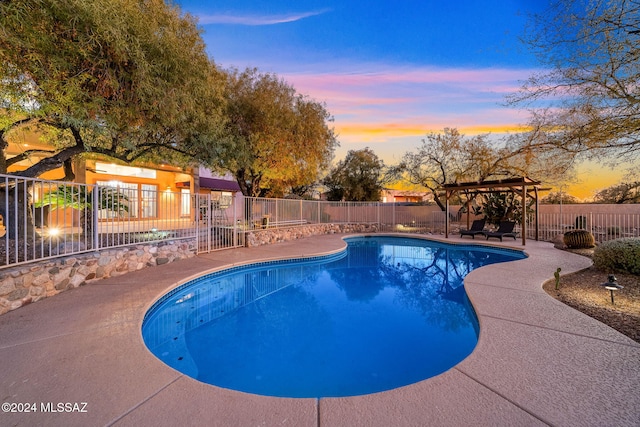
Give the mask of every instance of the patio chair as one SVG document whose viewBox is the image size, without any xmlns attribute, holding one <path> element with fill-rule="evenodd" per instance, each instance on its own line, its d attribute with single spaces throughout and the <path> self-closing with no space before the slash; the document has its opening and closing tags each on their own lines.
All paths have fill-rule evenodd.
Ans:
<svg viewBox="0 0 640 427">
<path fill-rule="evenodd" d="M 489 232 L 487 231 L 483 233 L 486 237 L 487 241 L 490 238 L 499 238 L 501 242 L 504 237 L 513 237 L 514 240 L 516 240 L 516 234 L 513 230 L 515 226 L 515 222 L 511 221 L 501 221 L 498 229 L 494 232 Z"/>
<path fill-rule="evenodd" d="M 474 220 L 469 230 L 460 230 L 460 237 L 467 235 L 472 236 L 473 239 L 475 239 L 475 235 L 483 235 L 484 233 L 484 228 L 486 220 L 487 219 L 480 219 L 478 220 Z"/>
</svg>

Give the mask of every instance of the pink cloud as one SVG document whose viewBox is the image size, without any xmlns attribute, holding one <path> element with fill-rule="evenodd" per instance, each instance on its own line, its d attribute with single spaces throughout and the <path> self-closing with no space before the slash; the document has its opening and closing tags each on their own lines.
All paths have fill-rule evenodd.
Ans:
<svg viewBox="0 0 640 427">
<path fill-rule="evenodd" d="M 375 71 L 360 72 L 346 71 L 283 74 L 283 78 L 294 86 L 298 91 L 327 104 L 327 108 L 335 118 L 335 127 L 339 134 L 339 140 L 346 142 L 383 142 L 400 137 L 420 137 L 431 131 L 436 131 L 446 127 L 456 127 L 469 133 L 490 132 L 493 128 L 497 132 L 516 129 L 525 119 L 520 111 L 503 107 L 505 96 L 518 90 L 522 82 L 536 70 L 492 69 L 482 69 L 379 67 L 372 67 Z"/>
<path fill-rule="evenodd" d="M 386 70 L 375 72 L 316 73 L 298 73 L 286 75 L 287 80 L 295 84 L 297 82 L 309 87 L 350 87 L 354 88 L 363 87 L 372 87 L 382 85 L 405 84 L 431 84 L 444 85 L 453 84 L 473 87 L 490 85 L 501 90 L 510 90 L 520 86 L 513 83 L 525 79 L 531 74 L 532 70 L 492 69 L 444 69 L 428 68 L 411 70 L 402 68 L 392 70 Z M 507 81 L 511 84 L 504 85 Z"/>
</svg>

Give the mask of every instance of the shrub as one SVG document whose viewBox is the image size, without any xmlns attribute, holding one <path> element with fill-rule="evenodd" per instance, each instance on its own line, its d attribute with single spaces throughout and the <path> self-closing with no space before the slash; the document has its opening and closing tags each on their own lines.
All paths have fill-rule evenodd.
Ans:
<svg viewBox="0 0 640 427">
<path fill-rule="evenodd" d="M 587 248 L 592 248 L 595 244 L 595 240 L 593 235 L 589 231 L 585 230 L 573 230 L 565 233 L 563 237 L 563 241 L 565 245 L 570 248 L 576 249 Z"/>
<path fill-rule="evenodd" d="M 622 238 L 605 242 L 599 245 L 594 252 L 593 261 L 596 268 L 608 272 L 613 272 L 628 273 L 636 275 L 640 275 L 640 238 Z"/>
</svg>

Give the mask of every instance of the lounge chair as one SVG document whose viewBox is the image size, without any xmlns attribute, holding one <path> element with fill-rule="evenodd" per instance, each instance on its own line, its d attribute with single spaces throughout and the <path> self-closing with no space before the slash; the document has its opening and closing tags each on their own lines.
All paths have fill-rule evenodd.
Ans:
<svg viewBox="0 0 640 427">
<path fill-rule="evenodd" d="M 469 230 L 461 230 L 460 233 L 460 237 L 467 235 L 472 236 L 473 239 L 475 239 L 475 235 L 483 235 L 484 233 L 484 228 L 486 220 L 484 219 L 480 219 L 478 220 L 474 220 Z"/>
<path fill-rule="evenodd" d="M 515 222 L 511 221 L 501 221 L 498 229 L 494 232 L 485 232 L 483 233 L 486 237 L 487 240 L 492 237 L 499 238 L 501 242 L 504 237 L 513 237 L 514 240 L 516 240 L 516 234 L 513 230 L 515 226 Z"/>
</svg>

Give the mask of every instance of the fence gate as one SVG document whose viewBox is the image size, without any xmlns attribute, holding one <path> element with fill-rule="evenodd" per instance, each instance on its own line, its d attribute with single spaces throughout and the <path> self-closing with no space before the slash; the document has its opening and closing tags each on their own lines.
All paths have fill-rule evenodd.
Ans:
<svg viewBox="0 0 640 427">
<path fill-rule="evenodd" d="M 244 230 L 238 224 L 236 212 L 236 207 L 234 201 L 222 200 L 216 200 L 209 194 L 194 194 L 192 204 L 195 208 L 195 221 L 196 225 L 195 230 L 198 253 L 207 253 L 212 251 L 244 246 Z"/>
</svg>

